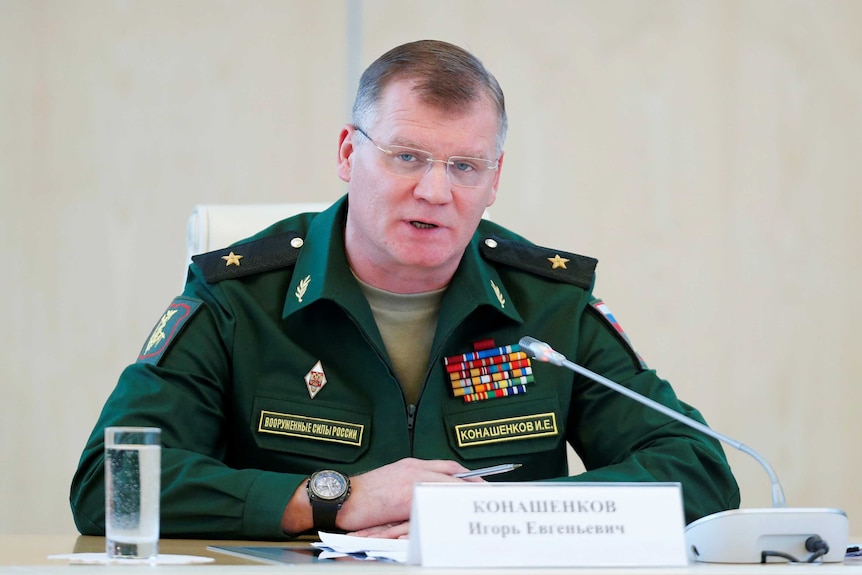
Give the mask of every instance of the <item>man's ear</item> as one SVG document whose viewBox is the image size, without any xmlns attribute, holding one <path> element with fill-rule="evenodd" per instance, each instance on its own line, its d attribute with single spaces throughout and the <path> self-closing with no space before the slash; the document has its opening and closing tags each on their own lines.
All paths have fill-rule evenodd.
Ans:
<svg viewBox="0 0 862 575">
<path fill-rule="evenodd" d="M 354 128 L 349 125 L 345 125 L 342 130 L 339 137 L 338 156 L 338 163 L 337 174 L 339 178 L 346 182 L 350 181 L 352 169 L 352 156 L 354 152 L 353 138 Z"/>
<path fill-rule="evenodd" d="M 498 162 L 498 167 L 495 172 L 494 177 L 491 194 L 489 196 L 488 202 L 486 207 L 490 207 L 495 201 L 500 179 L 500 174 L 502 169 L 503 163 L 503 159 L 505 154 L 504 153 L 499 156 Z"/>
</svg>

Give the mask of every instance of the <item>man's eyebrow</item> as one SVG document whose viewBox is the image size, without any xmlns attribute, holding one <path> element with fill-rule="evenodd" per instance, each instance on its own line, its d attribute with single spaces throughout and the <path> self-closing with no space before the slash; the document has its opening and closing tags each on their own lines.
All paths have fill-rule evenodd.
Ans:
<svg viewBox="0 0 862 575">
<path fill-rule="evenodd" d="M 404 147 L 412 148 L 418 150 L 424 151 L 428 151 L 426 148 L 416 142 L 402 137 L 397 136 L 387 143 L 390 145 L 396 145 Z"/>
</svg>

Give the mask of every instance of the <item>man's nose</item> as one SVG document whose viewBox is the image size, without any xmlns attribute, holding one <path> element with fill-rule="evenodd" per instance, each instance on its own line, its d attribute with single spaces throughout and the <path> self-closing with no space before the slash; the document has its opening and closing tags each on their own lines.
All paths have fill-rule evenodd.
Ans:
<svg viewBox="0 0 862 575">
<path fill-rule="evenodd" d="M 429 168 L 423 175 L 417 183 L 414 189 L 414 196 L 425 200 L 433 204 L 442 204 L 451 200 L 452 196 L 451 186 L 447 170 L 449 164 L 444 160 L 431 160 L 429 163 Z"/>
</svg>

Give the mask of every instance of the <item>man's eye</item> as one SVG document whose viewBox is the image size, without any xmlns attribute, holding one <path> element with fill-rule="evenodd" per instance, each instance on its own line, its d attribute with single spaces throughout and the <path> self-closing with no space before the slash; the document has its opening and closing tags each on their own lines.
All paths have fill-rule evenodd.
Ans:
<svg viewBox="0 0 862 575">
<path fill-rule="evenodd" d="M 418 157 L 414 154 L 406 152 L 402 152 L 395 155 L 395 158 L 401 161 L 406 162 L 414 162 L 418 161 Z"/>
<path fill-rule="evenodd" d="M 474 163 L 466 161 L 461 160 L 457 160 L 452 162 L 453 167 L 458 171 L 465 172 L 476 171 L 478 168 Z"/>
</svg>

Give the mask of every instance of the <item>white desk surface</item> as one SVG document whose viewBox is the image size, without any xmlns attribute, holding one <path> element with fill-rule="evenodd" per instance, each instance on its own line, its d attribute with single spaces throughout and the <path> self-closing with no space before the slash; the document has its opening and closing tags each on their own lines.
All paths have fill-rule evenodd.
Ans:
<svg viewBox="0 0 862 575">
<path fill-rule="evenodd" d="M 161 539 L 160 553 L 214 557 L 215 563 L 192 565 L 132 566 L 112 565 L 70 565 L 64 560 L 49 560 L 48 555 L 78 552 L 104 552 L 104 538 L 73 535 L 0 535 L 0 574 L 88 575 L 93 572 L 102 575 L 145 573 L 163 575 L 223 575 L 287 573 L 292 575 L 372 573 L 402 574 L 431 573 L 435 575 L 450 575 L 456 573 L 466 573 L 476 575 L 495 574 L 516 575 L 542 573 L 552 574 L 649 575 L 668 574 L 687 575 L 781 575 L 786 573 L 795 575 L 822 574 L 862 575 L 862 559 L 850 560 L 842 564 L 791 565 L 787 564 L 744 565 L 693 564 L 687 567 L 669 568 L 623 568 L 459 569 L 425 568 L 398 564 L 369 561 L 325 561 L 309 564 L 268 564 L 207 549 L 207 545 L 281 546 L 291 545 L 281 542 L 183 540 Z"/>
</svg>

